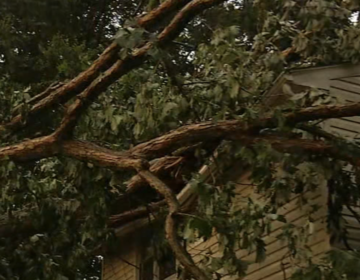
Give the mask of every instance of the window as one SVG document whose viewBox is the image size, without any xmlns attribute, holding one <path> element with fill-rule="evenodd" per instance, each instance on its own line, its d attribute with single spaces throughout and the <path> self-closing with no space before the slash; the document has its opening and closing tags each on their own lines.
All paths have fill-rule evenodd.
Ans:
<svg viewBox="0 0 360 280">
<path fill-rule="evenodd" d="M 171 253 L 169 253 L 164 256 L 164 257 L 159 263 L 159 280 L 162 280 L 167 278 L 176 273 L 176 261 L 175 256 Z"/>
<path fill-rule="evenodd" d="M 164 280 L 176 273 L 176 260 L 174 256 L 170 250 L 167 250 L 167 253 L 162 256 L 158 261 L 150 253 L 143 254 L 140 266 L 140 275 L 139 280 Z"/>
<path fill-rule="evenodd" d="M 153 280 L 154 278 L 154 260 L 151 256 L 150 258 L 148 258 L 141 263 L 140 280 Z"/>
</svg>

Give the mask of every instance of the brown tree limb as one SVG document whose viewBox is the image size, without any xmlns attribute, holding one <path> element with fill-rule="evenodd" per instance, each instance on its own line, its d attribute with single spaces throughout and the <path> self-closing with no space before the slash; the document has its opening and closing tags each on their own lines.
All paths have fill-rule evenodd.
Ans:
<svg viewBox="0 0 360 280">
<path fill-rule="evenodd" d="M 284 152 L 300 153 L 305 152 L 313 154 L 318 155 L 328 156 L 332 158 L 343 160 L 350 163 L 355 166 L 360 166 L 360 157 L 356 155 L 359 155 L 360 155 L 360 147 L 353 147 L 358 151 L 357 154 L 347 152 L 340 149 L 333 144 L 324 142 L 325 141 L 302 139 L 286 139 L 279 137 L 274 137 L 270 136 L 264 137 L 251 137 L 245 136 L 237 138 L 242 144 L 247 145 L 253 145 L 259 143 L 266 143 L 271 145 L 275 149 L 279 151 Z"/>
<path fill-rule="evenodd" d="M 30 217 L 28 216 L 29 212 L 36 209 L 29 208 L 31 209 L 17 211 L 10 216 L 8 215 L 0 215 L 0 237 L 4 238 L 12 235 L 19 232 L 27 234 L 34 232 L 34 227 Z M 165 207 L 166 207 L 166 203 L 163 199 L 162 201 L 151 203 L 146 206 L 141 206 L 137 208 L 133 209 L 117 214 L 111 215 L 108 219 L 107 223 L 109 227 L 116 227 L 127 222 L 143 217 L 149 214 L 149 212 L 156 212 Z M 84 213 L 80 212 L 78 217 L 79 221 L 84 220 Z"/>
<path fill-rule="evenodd" d="M 140 18 L 138 19 L 137 24 L 142 27 L 146 29 L 149 29 L 155 25 L 160 21 L 163 15 L 166 15 L 171 14 L 175 11 L 179 10 L 180 9 L 190 2 L 192 0 L 169 0 L 162 3 L 156 8 L 152 10 Z"/>
<path fill-rule="evenodd" d="M 304 124 L 300 124 L 295 127 L 313 135 L 318 137 L 323 138 L 327 140 L 338 141 L 340 140 L 340 137 L 339 137 L 324 130 L 319 127 L 315 126 L 312 126 Z"/>
<path fill-rule="evenodd" d="M 147 161 L 139 157 L 133 156 L 125 152 L 119 152 L 101 147 L 92 143 L 83 141 L 64 141 L 61 145 L 61 149 L 60 154 L 83 161 L 92 163 L 98 166 L 119 170 L 124 169 L 131 169 L 148 168 L 149 166 Z"/>
<path fill-rule="evenodd" d="M 249 135 L 265 128 L 273 128 L 277 126 L 278 121 L 274 116 L 269 116 L 252 121 L 252 123 L 248 123 L 242 120 L 229 120 L 216 122 L 205 122 L 183 126 L 164 135 L 136 146 L 128 151 L 134 155 L 140 155 L 149 159 L 158 157 L 168 153 L 180 147 L 206 140 L 221 139 L 236 139 L 236 137 L 244 135 Z M 284 113 L 283 120 L 286 125 L 294 125 L 298 123 L 322 119 L 349 117 L 360 115 L 360 103 L 353 103 L 349 105 L 336 105 L 326 106 L 326 105 L 301 109 L 291 113 Z"/>
<path fill-rule="evenodd" d="M 29 140 L 24 141 L 20 143 L 0 148 L 0 161 L 2 160 L 23 161 L 27 161 L 36 160 L 57 155 L 59 151 L 55 138 L 51 135 L 49 136 L 41 137 Z"/>
<path fill-rule="evenodd" d="M 102 75 L 91 83 L 82 93 L 77 96 L 76 100 L 69 106 L 61 123 L 55 134 L 58 139 L 64 136 L 69 136 L 68 133 L 72 131 L 72 130 L 76 124 L 78 118 L 82 111 L 86 109 L 90 102 L 117 80 L 122 76 L 127 73 L 131 70 L 140 65 L 144 58 L 144 54 L 143 54 L 133 58 L 129 57 L 123 60 L 119 60 L 112 66 Z"/>
<path fill-rule="evenodd" d="M 158 35 L 156 43 L 152 42 L 148 42 L 142 47 L 133 51 L 131 55 L 122 60 L 119 60 L 101 76 L 91 83 L 90 86 L 83 91 L 68 109 L 59 127 L 55 133 L 56 137 L 61 137 L 71 132 L 75 125 L 80 114 L 86 109 L 90 102 L 117 80 L 121 77 L 142 64 L 149 50 L 156 46 L 161 47 L 165 45 L 177 37 L 182 31 L 186 24 L 190 21 L 199 13 L 211 7 L 224 1 L 225 0 L 196 0 L 191 2 L 178 12 L 178 13 L 165 29 Z"/>
<path fill-rule="evenodd" d="M 138 145 L 126 152 L 120 154 L 86 142 L 79 143 L 75 140 L 71 141 L 58 142 L 51 136 L 42 137 L 22 142 L 22 143 L 0 148 L 0 159 L 8 158 L 14 160 L 33 160 L 60 154 L 86 161 L 93 161 L 100 166 L 119 168 L 136 168 L 142 164 L 140 159 L 151 159 L 163 156 L 178 148 L 205 141 L 210 141 L 216 139 L 221 139 L 238 140 L 242 137 L 265 128 L 276 127 L 277 121 L 272 117 L 266 117 L 249 124 L 241 120 L 237 120 L 221 121 L 216 123 L 210 122 L 189 125 L 181 127 L 166 134 L 144 143 Z M 297 111 L 292 113 L 285 114 L 283 119 L 287 124 L 292 125 L 301 122 L 338 117 L 348 117 L 360 115 L 360 103 L 354 103 L 349 105 L 327 106 L 321 106 L 303 109 Z"/>
<path fill-rule="evenodd" d="M 170 246 L 173 251 L 176 258 L 181 264 L 195 279 L 202 280 L 207 280 L 209 279 L 205 273 L 197 266 L 193 260 L 190 255 L 181 244 L 177 235 L 177 226 L 176 215 L 180 209 L 180 205 L 173 191 L 154 175 L 150 171 L 146 170 L 140 170 L 139 175 L 147 181 L 149 185 L 165 198 L 166 204 L 167 202 L 169 208 L 169 212 L 166 218 L 165 225 L 165 229 L 166 237 L 168 241 Z"/>
<path fill-rule="evenodd" d="M 130 168 L 140 170 L 148 167 L 145 160 L 134 157 L 127 153 L 114 151 L 83 141 L 64 141 L 61 145 L 55 142 L 50 136 L 24 142 L 20 145 L 16 145 L 0 149 L 0 155 L 3 159 L 8 158 L 15 160 L 33 160 L 47 156 L 58 155 L 64 155 L 88 162 L 92 162 L 98 166 L 112 168 L 117 170 L 125 168 Z M 305 152 L 318 155 L 327 156 L 349 162 L 354 165 L 360 166 L 360 157 L 355 153 L 348 153 L 329 143 L 323 141 L 303 139 L 289 139 L 272 136 L 257 137 L 245 136 L 233 136 L 232 139 L 239 141 L 246 146 L 264 142 L 270 144 L 273 148 L 282 152 L 290 152 L 301 153 Z M 120 223 L 124 223 L 131 218 L 137 218 L 147 214 L 149 209 L 140 206 L 139 208 L 115 215 L 109 218 L 109 225 L 112 226 Z M 155 173 L 161 172 L 181 162 L 182 157 L 167 157 L 157 160 L 150 169 Z M 139 174 L 131 180 L 128 188 L 132 193 L 132 188 L 136 188 L 136 184 L 143 184 L 144 180 L 148 183 L 148 180 Z M 0 235 L 7 234 L 16 226 L 10 223 L 4 224 L 0 227 Z M 151 209 L 155 211 L 159 210 L 164 205 L 159 202 L 150 205 Z M 25 223 L 24 226 L 29 229 L 32 226 Z M 171 199 L 170 195 L 167 199 Z"/>
<path fill-rule="evenodd" d="M 34 96 L 25 102 L 17 106 L 13 109 L 12 114 L 18 114 L 21 109 L 26 105 L 31 106 L 29 105 L 33 105 L 43 99 L 46 98 L 49 94 L 58 89 L 64 85 L 64 83 L 54 82 L 56 83 L 53 83 L 47 88 L 42 92 Z"/>
<path fill-rule="evenodd" d="M 117 57 L 118 50 L 118 46 L 113 42 L 101 55 L 88 69 L 81 73 L 71 81 L 51 93 L 46 97 L 42 99 L 37 103 L 31 107 L 29 111 L 26 120 L 23 115 L 19 114 L 6 124 L 0 126 L 0 131 L 11 130 L 15 130 L 22 127 L 38 114 L 42 112 L 46 109 L 56 105 L 59 103 L 63 103 L 67 101 L 71 98 L 75 96 L 82 91 L 98 76 L 100 72 L 108 68 L 112 64 L 116 61 Z"/>
<path fill-rule="evenodd" d="M 98 77 L 101 72 L 107 69 L 116 62 L 118 58 L 119 46 L 114 42 L 109 46 L 89 68 L 67 83 L 49 94 L 31 107 L 26 118 L 23 115 L 19 114 L 12 118 L 12 120 L 6 124 L 0 125 L 0 134 L 7 130 L 15 130 L 22 127 L 33 118 L 45 110 L 60 103 L 65 103 L 88 87 L 91 82 Z M 190 0 L 167 0 L 154 10 L 137 19 L 138 26 L 146 29 L 150 29 L 159 22 L 162 18 L 167 16 L 167 14 L 175 11 L 187 4 Z"/>
<path fill-rule="evenodd" d="M 11 218 L 9 215 L 0 215 L 0 237 L 2 238 L 7 237 L 20 232 L 26 235 L 34 233 L 34 227 L 31 219 L 28 215 L 32 209 L 28 209 L 27 211 L 23 210 L 20 210 L 12 214 Z M 167 204 L 165 200 L 162 200 L 157 202 L 151 203 L 145 206 L 140 206 L 134 209 L 129 210 L 124 212 L 112 215 L 108 218 L 107 223 L 108 227 L 115 228 L 124 225 L 137 219 L 141 219 L 152 213 L 155 213 L 167 209 Z M 188 207 L 181 207 L 181 213 L 186 213 L 192 210 Z M 84 215 L 80 213 L 79 220 L 80 221 L 84 220 Z"/>
<path fill-rule="evenodd" d="M 149 214 L 149 211 L 157 211 L 167 205 L 165 200 L 161 200 L 161 201 L 149 204 L 150 205 L 145 206 L 141 206 L 135 209 L 130 210 L 122 213 L 110 216 L 108 220 L 108 224 L 111 228 L 121 223 L 124 223 L 128 221 L 136 219 L 140 217 L 144 217 L 144 216 Z"/>
<path fill-rule="evenodd" d="M 162 158 L 161 158 L 150 163 L 150 171 L 158 176 L 159 176 L 160 173 L 164 173 L 168 172 L 168 170 L 180 165 L 185 159 L 184 157 L 174 156 L 166 156 Z M 126 191 L 127 195 L 135 192 L 142 187 L 143 187 L 147 185 L 146 181 L 142 179 L 139 175 L 135 175 L 135 176 L 131 178 L 128 182 Z"/>
</svg>

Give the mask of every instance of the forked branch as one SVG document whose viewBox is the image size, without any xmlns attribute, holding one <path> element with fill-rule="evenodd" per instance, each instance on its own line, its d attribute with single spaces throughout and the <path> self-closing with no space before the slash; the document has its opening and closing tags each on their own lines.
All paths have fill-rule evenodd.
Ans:
<svg viewBox="0 0 360 280">
<path fill-rule="evenodd" d="M 91 83 L 90 86 L 83 91 L 68 109 L 59 127 L 55 133 L 56 137 L 62 137 L 72 131 L 82 111 L 86 109 L 93 99 L 95 98 L 117 80 L 124 75 L 128 73 L 133 69 L 141 65 L 146 58 L 149 50 L 155 47 L 161 47 L 172 41 L 174 39 L 180 34 L 185 26 L 199 13 L 215 5 L 225 1 L 226 0 L 194 0 L 181 9 L 171 22 L 169 24 L 157 37 L 156 42 L 148 42 L 142 47 L 135 50 L 123 60 L 119 60 L 101 76 Z"/>
<path fill-rule="evenodd" d="M 106 70 L 114 64 L 118 59 L 119 46 L 114 42 L 109 46 L 89 68 L 67 83 L 59 88 L 55 88 L 52 92 L 46 92 L 46 94 L 41 94 L 42 98 L 30 108 L 26 118 L 22 115 L 18 114 L 9 122 L 0 126 L 0 134 L 6 130 L 14 130 L 20 128 L 29 123 L 30 123 L 33 118 L 44 111 L 44 110 L 56 105 L 65 103 L 83 91 L 98 77 L 101 72 Z M 150 30 L 160 21 L 165 18 L 170 14 L 180 9 L 187 4 L 191 0 L 167 0 L 157 7 L 157 8 L 136 20 L 138 26 L 145 29 Z"/>
<path fill-rule="evenodd" d="M 241 120 L 231 120 L 215 122 L 205 122 L 183 126 L 164 135 L 144 143 L 138 145 L 129 151 L 132 154 L 141 155 L 147 158 L 155 158 L 163 155 L 177 148 L 188 145 L 192 143 L 197 143 L 205 140 L 209 141 L 215 139 L 236 139 L 239 137 L 254 134 L 254 135 L 262 129 L 269 128 L 275 128 L 278 124 L 278 120 L 271 115 L 269 116 L 255 120 L 251 123 Z M 302 109 L 289 113 L 283 115 L 283 122 L 287 125 L 293 126 L 299 123 L 323 119 L 350 117 L 360 115 L 360 102 L 347 105 L 334 105 L 328 106 L 326 105 Z"/>
<path fill-rule="evenodd" d="M 257 120 L 250 124 L 241 120 L 220 121 L 216 123 L 210 122 L 206 122 L 184 126 L 170 132 L 147 142 L 140 144 L 129 150 L 121 153 L 112 151 L 87 142 L 80 142 L 75 140 L 69 141 L 58 141 L 52 136 L 37 138 L 6 147 L 0 148 L 0 159 L 7 159 L 24 161 L 29 160 L 37 160 L 43 158 L 61 154 L 81 160 L 86 161 L 91 161 L 100 166 L 119 168 L 136 168 L 143 165 L 143 159 L 149 160 L 154 158 L 158 158 L 168 154 L 180 147 L 188 146 L 196 143 L 218 139 L 225 139 L 239 141 L 252 141 L 250 137 L 262 129 L 276 127 L 277 121 L 272 117 L 268 117 Z M 360 115 L 360 103 L 355 103 L 350 105 L 326 106 L 320 106 L 299 110 L 296 112 L 285 114 L 283 118 L 286 123 L 293 125 L 302 122 L 320 119 L 339 117 L 348 117 Z M 354 154 L 337 154 L 337 148 L 333 145 L 323 141 L 319 141 L 300 139 L 295 140 L 272 138 L 267 140 L 272 142 L 276 147 L 289 149 L 292 147 L 296 147 L 314 152 L 327 153 L 332 157 L 339 158 L 350 162 L 355 165 L 359 166 L 359 160 L 356 160 Z M 256 136 L 256 142 L 263 138 L 266 142 L 266 137 Z"/>
<path fill-rule="evenodd" d="M 148 184 L 164 197 L 167 204 L 169 208 L 169 212 L 166 218 L 165 225 L 165 231 L 167 240 L 177 259 L 186 270 L 195 278 L 199 280 L 209 280 L 208 276 L 204 272 L 204 271 L 197 267 L 190 255 L 181 244 L 177 235 L 177 226 L 176 215 L 180 209 L 180 205 L 173 191 L 154 175 L 150 171 L 146 170 L 140 170 L 138 175 L 146 180 Z"/>
</svg>

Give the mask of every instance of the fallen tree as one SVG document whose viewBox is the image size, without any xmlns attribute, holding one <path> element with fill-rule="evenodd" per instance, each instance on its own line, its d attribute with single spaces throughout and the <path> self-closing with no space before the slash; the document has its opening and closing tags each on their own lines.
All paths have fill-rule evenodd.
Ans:
<svg viewBox="0 0 360 280">
<path fill-rule="evenodd" d="M 83 259 L 103 242 L 106 230 L 149 215 L 153 211 L 167 211 L 164 228 L 169 245 L 185 271 L 197 279 L 210 279 L 220 273 L 205 271 L 198 267 L 181 244 L 179 233 L 181 206 L 176 195 L 188 182 L 201 165 L 205 164 L 220 145 L 237 145 L 258 152 L 258 147 L 266 145 L 279 153 L 291 153 L 303 156 L 303 161 L 311 162 L 311 156 L 353 166 L 356 172 L 360 166 L 358 145 L 321 132 L 313 122 L 336 118 L 360 116 L 360 103 L 341 105 L 320 105 L 308 107 L 293 106 L 291 110 L 267 108 L 258 105 L 262 97 L 261 92 L 269 87 L 268 75 L 276 75 L 274 68 L 320 57 L 325 61 L 329 46 L 310 54 L 306 53 L 312 46 L 301 48 L 296 36 L 318 40 L 319 30 L 304 31 L 304 20 L 293 24 L 284 39 L 292 38 L 286 46 L 276 40 L 275 30 L 266 40 L 268 45 L 261 45 L 257 39 L 261 34 L 249 29 L 240 30 L 225 24 L 216 31 L 211 27 L 211 8 L 215 7 L 221 15 L 234 17 L 233 11 L 244 12 L 251 7 L 244 3 L 230 7 L 221 0 L 168 0 L 120 30 L 124 37 L 119 37 L 107 47 L 89 67 L 74 78 L 59 84 L 54 84 L 39 93 L 35 93 L 21 104 L 12 104 L 12 116 L 5 116 L 0 131 L 3 142 L 0 151 L 3 203 L 0 209 L 4 216 L 0 224 L 0 238 L 16 238 L 8 244 L 0 244 L 0 252 L 6 253 L 28 241 L 31 236 L 41 236 L 27 246 L 24 254 L 35 254 L 33 243 L 44 242 L 46 254 L 64 254 L 65 245 L 74 241 L 59 237 L 63 231 L 68 235 L 75 223 L 81 224 L 81 231 L 74 235 L 74 240 L 80 240 L 83 247 L 92 247 L 77 254 L 77 259 Z M 210 43 L 208 37 L 202 41 L 192 38 L 199 45 L 187 52 L 189 35 L 196 36 L 196 24 L 201 24 L 214 38 Z M 320 139 L 308 139 L 292 133 L 281 135 L 264 135 L 263 130 L 277 131 L 302 129 L 304 123 L 315 129 L 303 129 Z M 73 277 L 71 271 L 79 264 L 63 262 L 59 269 L 49 269 L 48 280 L 59 274 Z M 37 267 L 33 275 L 46 275 L 38 269 L 39 263 L 23 264 L 26 268 Z M 274 65 L 267 65 L 269 47 L 276 57 Z M 276 15 L 283 15 L 282 7 L 279 3 L 271 8 Z M 335 40 L 341 41 L 330 26 L 325 29 Z M 48 245 L 52 237 L 60 242 L 55 249 Z M 259 25 L 270 29 L 268 21 L 259 17 Z M 18 274 L 21 279 L 21 272 L 10 269 L 6 277 Z M 259 11 L 265 11 L 267 7 L 251 3 Z M 175 48 L 173 42 L 177 38 L 186 42 L 176 42 L 180 49 Z M 234 254 L 229 251 L 228 261 L 234 261 Z M 7 261 L 13 264 L 18 259 L 15 255 Z M 39 119 L 47 121 L 45 127 L 39 126 Z M 106 146 L 97 144 L 96 140 L 105 140 Z M 142 77 L 141 72 L 157 73 Z M 335 6 L 345 13 L 347 7 Z M 24 219 L 18 217 L 25 212 L 29 212 Z M 198 56 L 196 60 L 189 58 L 192 53 Z M 157 194 L 148 192 L 149 185 Z M 328 21 L 336 23 L 336 15 Z M 55 197 L 62 203 L 52 203 Z M 248 46 L 245 38 L 252 38 Z M 204 93 L 198 85 L 205 85 Z M 238 265 L 233 273 L 240 273 Z M 99 233 L 94 230 L 95 226 L 100 227 Z M 344 28 L 354 28 L 344 23 Z M 294 166 L 300 163 L 294 158 Z M 272 158 L 274 166 L 278 159 Z M 181 68 L 177 74 L 175 67 Z M 103 129 L 97 134 L 97 128 Z"/>
</svg>

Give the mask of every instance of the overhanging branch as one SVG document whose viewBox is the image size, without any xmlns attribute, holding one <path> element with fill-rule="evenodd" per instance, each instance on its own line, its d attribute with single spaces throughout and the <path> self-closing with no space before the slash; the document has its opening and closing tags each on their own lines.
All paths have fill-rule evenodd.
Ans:
<svg viewBox="0 0 360 280">
<path fill-rule="evenodd" d="M 165 156 L 165 157 L 155 160 L 155 162 L 151 162 L 150 165 L 150 171 L 158 176 L 159 176 L 160 173 L 165 173 L 169 171 L 167 170 L 173 169 L 173 168 L 178 166 L 185 161 L 185 157 L 175 156 Z M 136 175 L 130 179 L 127 184 L 126 194 L 130 194 L 135 192 L 140 188 L 147 185 L 145 180 L 144 180 L 138 175 Z"/>
<path fill-rule="evenodd" d="M 233 120 L 214 122 L 205 122 L 183 126 L 164 135 L 144 143 L 138 145 L 129 151 L 131 154 L 138 155 L 148 158 L 155 158 L 163 155 L 179 147 L 199 142 L 203 140 L 222 139 L 235 139 L 241 136 L 254 134 L 262 129 L 269 128 L 273 128 L 277 126 L 278 120 L 272 116 L 268 116 L 249 123 L 242 120 Z M 360 103 L 355 103 L 348 105 L 344 105 L 320 106 L 302 109 L 289 113 L 283 115 L 283 122 L 287 125 L 295 125 L 298 123 L 323 119 L 350 117 L 360 115 Z"/>
<path fill-rule="evenodd" d="M 147 142 L 140 144 L 129 150 L 121 153 L 112 151 L 87 142 L 80 142 L 75 140 L 69 141 L 56 141 L 53 136 L 48 136 L 34 139 L 10 146 L 0 148 L 0 159 L 7 159 L 24 161 L 27 160 L 35 160 L 60 154 L 86 161 L 91 161 L 100 166 L 119 168 L 137 168 L 144 164 L 144 159 L 151 159 L 161 157 L 170 153 L 178 148 L 205 141 L 210 141 L 216 139 L 238 140 L 246 136 L 250 136 L 254 133 L 264 128 L 269 128 L 276 127 L 277 121 L 272 117 L 266 117 L 249 124 L 241 120 L 237 120 L 221 121 L 216 123 L 210 122 L 206 122 L 184 126 L 170 132 Z M 283 119 L 286 124 L 293 125 L 301 122 L 338 117 L 348 117 L 360 115 L 360 103 L 355 103 L 350 105 L 326 106 L 321 106 L 298 110 L 297 112 L 285 114 Z M 329 144 L 320 141 L 315 145 L 304 145 L 303 149 L 321 150 L 322 149 L 329 151 Z M 334 151 L 331 156 L 336 156 Z M 319 142 L 324 144 L 319 146 Z M 357 165 L 358 161 L 353 162 Z"/>
<path fill-rule="evenodd" d="M 177 233 L 177 226 L 176 215 L 180 209 L 180 205 L 175 195 L 169 187 L 167 186 L 159 179 L 148 170 L 140 170 L 139 175 L 147 181 L 149 185 L 165 198 L 166 203 L 168 204 L 169 210 L 165 223 L 165 229 L 166 237 L 172 250 L 173 250 L 175 256 L 187 271 L 195 278 L 199 280 L 207 280 L 209 279 L 202 269 L 197 267 L 190 255 L 181 244 L 178 238 Z"/>
<path fill-rule="evenodd" d="M 271 145 L 275 149 L 279 151 L 284 152 L 300 153 L 304 152 L 312 154 L 326 156 L 348 162 L 355 166 L 360 166 L 360 158 L 356 154 L 347 152 L 340 149 L 333 144 L 322 141 L 315 140 L 301 139 L 289 139 L 278 137 L 253 137 L 245 136 L 237 138 L 242 144 L 247 145 L 253 145 L 259 143 L 266 143 Z M 360 155 L 360 149 L 356 147 L 359 155 Z"/>
<path fill-rule="evenodd" d="M 129 72 L 133 69 L 141 65 L 146 58 L 149 50 L 155 47 L 162 47 L 177 37 L 182 31 L 185 26 L 199 13 L 215 5 L 225 1 L 226 0 L 195 0 L 186 5 L 183 9 L 181 9 L 171 22 L 164 29 L 157 37 L 156 42 L 148 42 L 142 47 L 135 50 L 123 60 L 119 60 L 101 76 L 91 83 L 90 86 L 83 91 L 68 109 L 59 127 L 55 133 L 56 137 L 61 137 L 72 131 L 81 112 L 86 109 L 90 102 L 117 80 L 121 77 Z"/>
<path fill-rule="evenodd" d="M 59 88 L 56 88 L 52 93 L 46 92 L 46 97 L 45 97 L 31 107 L 26 118 L 20 114 L 17 115 L 9 122 L 0 126 L 0 134 L 7 130 L 14 130 L 22 127 L 31 121 L 36 116 L 45 110 L 60 103 L 64 103 L 66 102 L 84 90 L 98 77 L 101 72 L 106 70 L 118 60 L 118 53 L 120 49 L 118 45 L 114 42 L 109 46 L 89 68 L 67 83 Z M 137 25 L 145 29 L 152 29 L 159 21 L 175 11 L 180 9 L 187 4 L 191 0 L 167 0 L 155 9 L 143 16 L 137 19 Z"/>
</svg>

